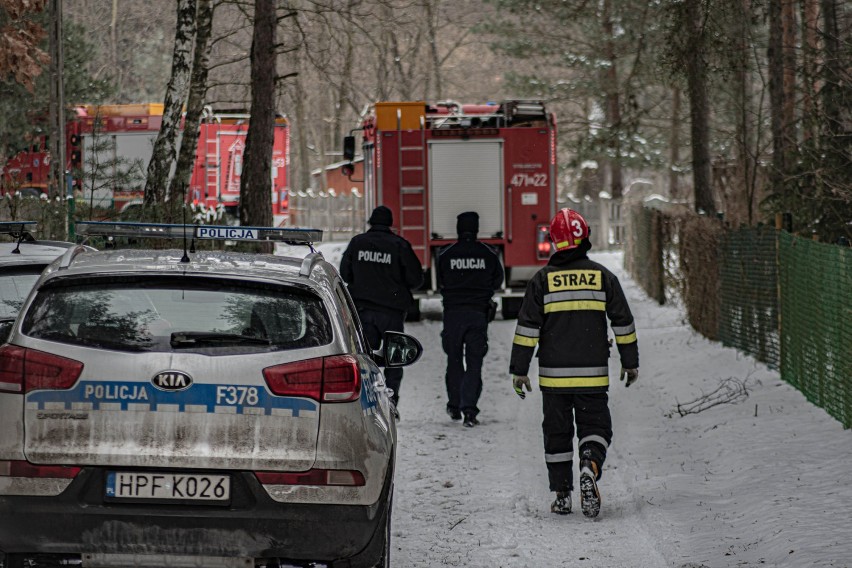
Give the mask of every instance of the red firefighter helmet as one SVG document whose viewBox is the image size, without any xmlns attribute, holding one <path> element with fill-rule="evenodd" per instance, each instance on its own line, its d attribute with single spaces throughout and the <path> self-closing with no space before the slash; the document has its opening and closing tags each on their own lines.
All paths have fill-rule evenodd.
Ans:
<svg viewBox="0 0 852 568">
<path fill-rule="evenodd" d="M 567 250 L 575 248 L 580 245 L 583 239 L 588 238 L 589 234 L 589 228 L 585 219 L 577 212 L 568 208 L 562 208 L 554 217 L 551 221 L 550 228 L 550 234 L 557 251 Z"/>
</svg>

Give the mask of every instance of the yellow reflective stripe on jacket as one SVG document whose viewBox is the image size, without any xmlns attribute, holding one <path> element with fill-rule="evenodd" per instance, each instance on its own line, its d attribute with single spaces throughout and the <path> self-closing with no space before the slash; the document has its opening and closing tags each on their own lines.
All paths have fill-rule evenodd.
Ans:
<svg viewBox="0 0 852 568">
<path fill-rule="evenodd" d="M 539 370 L 539 383 L 541 387 L 559 388 L 604 387 L 608 386 L 609 382 L 608 373 L 608 367 L 604 366 L 596 367 L 546 367 L 542 366 Z"/>
<path fill-rule="evenodd" d="M 517 324 L 513 341 L 513 344 L 528 347 L 535 347 L 539 341 L 540 330 L 536 328 L 528 327 Z"/>
<path fill-rule="evenodd" d="M 534 337 L 527 337 L 515 334 L 514 336 L 513 343 L 522 346 L 531 347 L 535 347 L 539 340 L 537 337 L 533 338 Z"/>
<path fill-rule="evenodd" d="M 632 343 L 637 341 L 637 337 L 635 332 L 628 335 L 620 336 L 616 335 L 615 339 L 617 344 L 623 344 Z"/>
<path fill-rule="evenodd" d="M 599 387 L 605 387 L 609 385 L 609 376 L 585 377 L 553 377 L 539 376 L 539 383 L 541 387 L 562 388 Z"/>
<path fill-rule="evenodd" d="M 548 313 L 564 311 L 581 311 L 585 310 L 594 311 L 606 311 L 606 305 L 604 301 L 586 300 L 578 300 L 574 301 L 566 301 L 549 303 L 544 305 L 544 312 Z"/>
</svg>

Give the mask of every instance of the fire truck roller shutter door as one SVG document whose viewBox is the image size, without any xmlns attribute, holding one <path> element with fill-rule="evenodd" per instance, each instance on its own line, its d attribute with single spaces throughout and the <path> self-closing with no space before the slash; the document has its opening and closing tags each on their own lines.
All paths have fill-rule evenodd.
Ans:
<svg viewBox="0 0 852 568">
<path fill-rule="evenodd" d="M 456 235 L 455 216 L 465 211 L 476 211 L 480 218 L 479 237 L 484 239 L 504 232 L 503 221 L 503 144 L 501 140 L 489 139 L 470 140 L 433 140 L 429 142 L 429 168 L 431 231 L 441 237 L 454 239 Z"/>
</svg>

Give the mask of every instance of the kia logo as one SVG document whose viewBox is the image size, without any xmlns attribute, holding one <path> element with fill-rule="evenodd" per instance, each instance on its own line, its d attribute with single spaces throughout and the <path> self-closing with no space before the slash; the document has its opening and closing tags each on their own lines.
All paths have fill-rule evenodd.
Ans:
<svg viewBox="0 0 852 568">
<path fill-rule="evenodd" d="M 192 384 L 192 379 L 188 374 L 177 371 L 164 371 L 154 376 L 151 381 L 154 387 L 166 391 L 180 391 L 189 388 Z"/>
</svg>

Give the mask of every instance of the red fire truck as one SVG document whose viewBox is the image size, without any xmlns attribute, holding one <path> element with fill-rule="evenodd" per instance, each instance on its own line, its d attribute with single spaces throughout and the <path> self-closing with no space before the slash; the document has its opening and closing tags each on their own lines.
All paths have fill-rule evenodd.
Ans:
<svg viewBox="0 0 852 568">
<path fill-rule="evenodd" d="M 556 209 L 556 120 L 541 101 L 511 100 L 496 104 L 461 104 L 450 101 L 431 104 L 424 102 L 377 102 L 362 124 L 363 142 L 365 208 L 368 213 L 375 205 L 384 204 L 392 210 L 400 234 L 410 241 L 429 275 L 425 293 L 435 293 L 438 288 L 437 275 L 433 269 L 438 250 L 456 239 L 456 215 L 465 211 L 477 211 L 480 217 L 480 239 L 498 249 L 506 269 L 507 281 L 501 294 L 503 317 L 516 317 L 526 283 L 550 256 L 551 245 L 548 239 L 548 224 Z M 354 136 L 345 140 L 344 158 L 352 160 L 355 146 Z"/>
<path fill-rule="evenodd" d="M 123 105 L 80 106 L 74 109 L 75 116 L 66 124 L 67 169 L 74 173 L 74 190 L 78 197 L 97 206 L 114 208 L 120 211 L 130 203 L 141 203 L 148 163 L 162 122 L 163 104 L 127 104 Z M 222 205 L 236 215 L 249 114 L 218 113 L 206 108 L 202 120 L 187 200 L 210 207 Z M 41 140 L 7 161 L 0 183 L 5 190 L 24 187 L 45 188 L 48 180 L 50 156 Z M 271 197 L 274 217 L 281 222 L 285 216 L 288 201 L 289 131 L 287 120 L 282 117 L 276 119 L 271 173 L 273 190 Z"/>
</svg>

